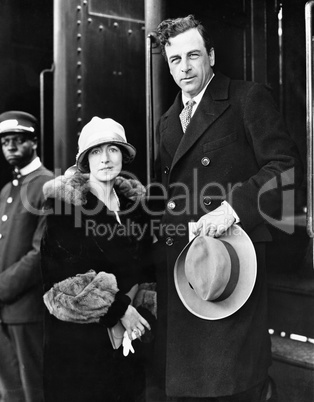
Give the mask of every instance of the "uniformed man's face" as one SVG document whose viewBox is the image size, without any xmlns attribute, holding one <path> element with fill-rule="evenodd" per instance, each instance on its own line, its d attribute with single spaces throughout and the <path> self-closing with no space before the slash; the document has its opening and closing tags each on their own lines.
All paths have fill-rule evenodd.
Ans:
<svg viewBox="0 0 314 402">
<path fill-rule="evenodd" d="M 202 91 L 209 80 L 213 73 L 213 67 L 215 62 L 214 49 L 211 49 L 210 54 L 208 54 L 202 37 L 196 28 L 192 28 L 187 31 L 174 37 L 169 39 L 169 44 L 165 46 L 165 50 L 170 71 L 176 83 L 187 97 L 192 98 Z"/>
<path fill-rule="evenodd" d="M 22 133 L 10 133 L 1 137 L 2 150 L 5 158 L 9 164 L 15 167 L 21 168 L 27 165 L 35 158 L 36 154 L 37 143 L 35 140 L 31 140 L 28 136 Z"/>
</svg>

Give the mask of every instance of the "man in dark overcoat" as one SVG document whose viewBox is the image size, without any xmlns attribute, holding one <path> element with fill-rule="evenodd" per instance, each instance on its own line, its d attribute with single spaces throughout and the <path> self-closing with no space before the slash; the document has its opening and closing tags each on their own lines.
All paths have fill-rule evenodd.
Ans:
<svg viewBox="0 0 314 402">
<path fill-rule="evenodd" d="M 159 246 L 163 249 L 167 259 L 165 264 L 161 264 L 158 273 L 158 321 L 160 330 L 157 335 L 159 371 L 164 373 L 164 385 L 167 396 L 181 401 L 275 401 L 275 393 L 268 376 L 268 369 L 271 363 L 271 353 L 267 322 L 265 245 L 272 239 L 264 220 L 280 223 L 277 212 L 281 210 L 282 194 L 279 183 L 293 185 L 301 180 L 302 170 L 297 150 L 285 127 L 268 88 L 261 84 L 232 80 L 218 72 L 214 73 L 215 53 L 204 27 L 191 16 L 174 20 L 166 20 L 159 24 L 157 32 L 161 47 L 174 80 L 181 89 L 173 104 L 161 118 L 157 127 L 157 137 L 159 145 L 159 155 L 156 167 L 167 193 L 165 209 L 160 228 Z M 255 287 L 247 302 L 234 314 L 226 318 L 215 320 L 208 320 L 197 317 L 187 310 L 179 298 L 174 283 L 174 265 L 179 254 L 188 242 L 188 223 L 195 221 L 196 225 L 195 233 L 218 237 L 234 223 L 240 224 L 254 243 L 258 265 Z"/>
<path fill-rule="evenodd" d="M 42 373 L 43 321 L 43 307 L 40 265 L 40 245 L 44 224 L 42 213 L 43 196 L 42 185 L 54 175 L 42 165 L 37 153 L 38 122 L 36 118 L 28 113 L 17 111 L 11 111 L 0 114 L 0 133 L 2 149 L 5 158 L 14 171 L 13 180 L 5 185 L 0 194 L 0 345 L 0 393 L 4 402 L 8 401 L 43 402 Z"/>
</svg>

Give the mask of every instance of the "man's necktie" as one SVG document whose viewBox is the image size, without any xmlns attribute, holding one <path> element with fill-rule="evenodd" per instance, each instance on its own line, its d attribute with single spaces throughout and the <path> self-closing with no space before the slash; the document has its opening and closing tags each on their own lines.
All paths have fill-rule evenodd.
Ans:
<svg viewBox="0 0 314 402">
<path fill-rule="evenodd" d="M 183 131 L 185 134 L 186 129 L 190 122 L 191 118 L 192 110 L 193 106 L 196 102 L 192 99 L 191 100 L 187 102 L 184 108 L 180 114 L 181 115 L 179 115 Z"/>
</svg>

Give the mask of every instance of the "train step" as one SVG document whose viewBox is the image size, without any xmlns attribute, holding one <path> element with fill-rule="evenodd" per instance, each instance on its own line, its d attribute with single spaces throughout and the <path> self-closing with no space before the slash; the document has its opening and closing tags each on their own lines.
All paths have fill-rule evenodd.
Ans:
<svg viewBox="0 0 314 402">
<path fill-rule="evenodd" d="M 314 344 L 307 342 L 301 342 L 277 335 L 271 335 L 273 364 L 270 370 L 270 374 L 276 383 L 279 400 L 278 402 L 312 402 L 314 399 Z"/>
<path fill-rule="evenodd" d="M 295 274 L 290 274 L 286 275 L 282 274 L 268 275 L 268 294 L 269 328 L 273 329 L 277 333 L 284 332 L 288 334 L 293 334 L 302 335 L 308 338 L 314 338 L 314 327 L 313 323 L 314 311 L 314 271 L 306 276 L 299 276 Z"/>
</svg>

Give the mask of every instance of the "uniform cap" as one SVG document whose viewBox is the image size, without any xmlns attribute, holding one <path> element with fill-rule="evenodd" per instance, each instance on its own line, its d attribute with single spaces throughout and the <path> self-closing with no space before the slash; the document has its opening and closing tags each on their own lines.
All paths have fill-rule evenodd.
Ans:
<svg viewBox="0 0 314 402">
<path fill-rule="evenodd" d="M 1 114 L 0 117 L 0 136 L 10 133 L 27 133 L 35 137 L 37 135 L 38 127 L 38 122 L 36 118 L 32 115 L 28 113 L 20 111 L 9 111 Z"/>
</svg>

